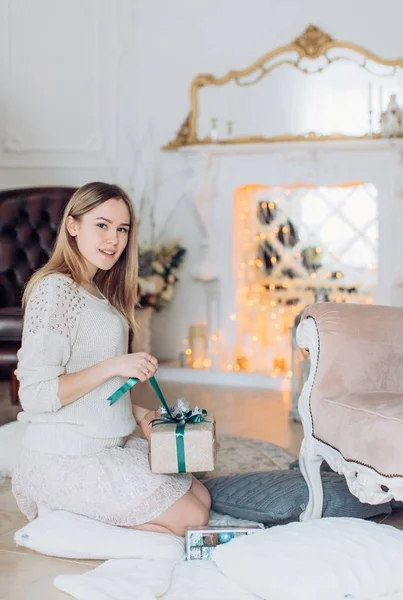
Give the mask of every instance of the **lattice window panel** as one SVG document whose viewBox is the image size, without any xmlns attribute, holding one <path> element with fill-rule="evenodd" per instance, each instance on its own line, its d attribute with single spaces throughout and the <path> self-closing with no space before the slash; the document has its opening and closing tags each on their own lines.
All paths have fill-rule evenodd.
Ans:
<svg viewBox="0 0 403 600">
<path fill-rule="evenodd" d="M 377 282 L 378 244 L 378 208 L 376 187 L 367 183 L 325 187 L 309 187 L 303 186 L 285 187 L 246 186 L 237 190 L 235 198 L 235 225 L 234 263 L 237 292 L 237 355 L 245 359 L 249 370 L 269 371 L 275 363 L 274 372 L 288 370 L 290 349 L 288 330 L 292 325 L 295 317 L 305 305 L 316 300 L 370 302 L 373 289 Z"/>
</svg>

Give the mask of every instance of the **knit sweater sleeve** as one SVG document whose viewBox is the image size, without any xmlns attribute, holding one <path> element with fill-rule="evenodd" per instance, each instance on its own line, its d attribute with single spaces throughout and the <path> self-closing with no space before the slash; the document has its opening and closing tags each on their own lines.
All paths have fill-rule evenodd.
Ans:
<svg viewBox="0 0 403 600">
<path fill-rule="evenodd" d="M 59 377 L 65 373 L 77 331 L 80 315 L 81 298 L 73 283 L 66 277 L 54 274 L 45 277 L 35 286 L 29 298 L 24 319 L 22 346 L 18 353 L 18 361 L 16 376 L 20 383 L 19 396 L 22 408 L 28 413 L 34 414 L 58 411 L 62 406 L 58 395 Z"/>
</svg>

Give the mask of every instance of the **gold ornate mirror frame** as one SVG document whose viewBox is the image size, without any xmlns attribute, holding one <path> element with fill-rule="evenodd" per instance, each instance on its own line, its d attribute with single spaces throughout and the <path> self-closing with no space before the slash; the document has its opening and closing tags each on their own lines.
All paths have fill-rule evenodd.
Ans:
<svg viewBox="0 0 403 600">
<path fill-rule="evenodd" d="M 232 70 L 222 77 L 218 78 L 211 74 L 200 74 L 193 79 L 190 86 L 190 112 L 181 126 L 175 138 L 163 147 L 164 150 L 175 150 L 185 146 L 213 143 L 210 137 L 202 139 L 197 138 L 197 125 L 199 114 L 199 90 L 206 86 L 222 86 L 233 80 L 238 85 L 252 85 L 258 82 L 276 68 L 285 64 L 291 65 L 305 73 L 311 73 L 306 68 L 302 68 L 300 63 L 303 58 L 316 59 L 323 56 L 326 61 L 325 66 L 318 68 L 316 72 L 322 71 L 331 64 L 337 61 L 340 57 L 328 57 L 328 51 L 332 49 L 347 49 L 355 52 L 363 58 L 363 62 L 359 66 L 368 70 L 367 62 L 372 61 L 381 65 L 394 68 L 403 67 L 403 59 L 399 58 L 390 60 L 383 59 L 358 45 L 351 43 L 335 40 L 316 26 L 309 25 L 301 36 L 295 38 L 291 44 L 280 47 L 269 52 L 248 67 L 242 70 Z M 367 134 L 360 137 L 341 134 L 333 135 L 320 135 L 313 132 L 306 135 L 283 135 L 274 137 L 250 136 L 235 137 L 215 141 L 214 144 L 268 143 L 273 142 L 340 139 L 360 139 L 377 138 L 380 134 Z M 283 59 L 271 66 L 266 64 L 277 56 L 291 52 L 297 52 L 297 60 Z M 239 79 L 256 74 L 254 81 L 245 83 L 241 83 Z"/>
</svg>

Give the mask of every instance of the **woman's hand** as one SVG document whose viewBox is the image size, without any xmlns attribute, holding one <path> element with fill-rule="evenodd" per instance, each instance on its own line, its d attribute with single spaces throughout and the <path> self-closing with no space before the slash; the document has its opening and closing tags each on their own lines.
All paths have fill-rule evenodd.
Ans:
<svg viewBox="0 0 403 600">
<path fill-rule="evenodd" d="M 144 436 L 147 440 L 150 440 L 151 428 L 151 424 L 150 426 L 151 421 L 160 417 L 160 411 L 158 410 L 151 410 L 153 411 L 148 411 L 138 423 L 141 429 Z"/>
<path fill-rule="evenodd" d="M 124 355 L 110 359 L 111 364 L 112 376 L 119 376 L 127 378 L 134 377 L 138 379 L 142 382 L 145 382 L 154 375 L 158 367 L 158 362 L 156 358 L 145 352 L 139 352 Z"/>
</svg>

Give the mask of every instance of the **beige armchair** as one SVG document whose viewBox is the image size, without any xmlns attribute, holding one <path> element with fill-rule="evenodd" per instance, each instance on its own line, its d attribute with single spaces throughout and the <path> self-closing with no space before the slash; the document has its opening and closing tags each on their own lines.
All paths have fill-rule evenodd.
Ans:
<svg viewBox="0 0 403 600">
<path fill-rule="evenodd" d="M 304 431 L 304 436 L 300 453 L 300 467 L 309 489 L 309 503 L 300 518 L 304 520 L 322 517 L 323 493 L 320 471 L 321 463 L 325 460 L 333 470 L 344 475 L 351 492 L 362 502 L 376 504 L 393 499 L 403 501 L 403 308 L 381 306 L 328 303 L 320 303 L 306 307 L 297 330 L 297 344 L 310 351 L 311 363 L 309 377 L 301 393 L 298 407 Z"/>
</svg>

